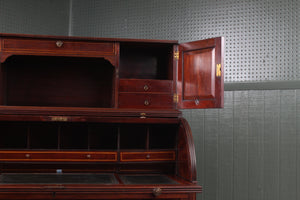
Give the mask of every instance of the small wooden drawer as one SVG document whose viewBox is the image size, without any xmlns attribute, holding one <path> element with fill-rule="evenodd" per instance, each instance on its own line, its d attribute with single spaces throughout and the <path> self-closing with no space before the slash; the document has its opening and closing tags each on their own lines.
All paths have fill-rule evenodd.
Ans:
<svg viewBox="0 0 300 200">
<path fill-rule="evenodd" d="M 120 161 L 127 162 L 132 162 L 141 161 L 145 162 L 158 161 L 175 161 L 175 151 L 158 151 L 154 152 L 152 151 L 150 152 L 121 152 L 120 155 Z"/>
<path fill-rule="evenodd" d="M 119 108 L 137 108 L 146 109 L 150 108 L 163 109 L 172 109 L 173 107 L 173 95 L 165 94 L 153 94 L 133 93 L 120 93 L 119 96 Z"/>
<path fill-rule="evenodd" d="M 64 151 L 0 151 L 0 161 L 29 161 L 37 162 L 35 161 L 48 162 L 61 162 L 59 161 L 68 162 L 95 162 L 102 161 L 110 162 L 117 161 L 117 152 L 86 152 Z"/>
<path fill-rule="evenodd" d="M 161 80 L 135 79 L 120 79 L 120 84 L 119 91 L 122 92 L 138 92 L 163 93 L 172 93 L 173 89 L 173 82 L 169 80 Z"/>
<path fill-rule="evenodd" d="M 3 39 L 2 50 L 8 52 L 14 52 L 22 54 L 58 54 L 69 55 L 67 54 L 74 55 L 89 54 L 96 55 L 115 55 L 115 44 L 112 42 L 90 42 L 62 40 L 37 39 L 32 40 L 30 39 L 19 39 L 7 38 Z"/>
</svg>

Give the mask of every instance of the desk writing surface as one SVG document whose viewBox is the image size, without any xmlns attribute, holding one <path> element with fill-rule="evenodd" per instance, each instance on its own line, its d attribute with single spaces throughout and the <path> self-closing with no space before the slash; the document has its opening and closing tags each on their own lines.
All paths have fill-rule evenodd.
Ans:
<svg viewBox="0 0 300 200">
<path fill-rule="evenodd" d="M 78 173 L 62 173 L 64 174 L 58 173 L 5 173 L 0 175 L 0 184 L 117 184 L 118 182 L 113 174 L 96 174 L 92 173 L 86 174 Z"/>
</svg>

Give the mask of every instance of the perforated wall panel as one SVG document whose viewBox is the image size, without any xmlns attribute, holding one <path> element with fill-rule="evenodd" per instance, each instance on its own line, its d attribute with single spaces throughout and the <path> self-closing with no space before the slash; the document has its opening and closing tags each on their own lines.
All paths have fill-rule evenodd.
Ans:
<svg viewBox="0 0 300 200">
<path fill-rule="evenodd" d="M 69 0 L 25 0 L 27 1 L 19 0 L 0 0 L 0 32 L 5 33 L 18 33 L 33 34 L 56 35 L 67 35 L 69 27 Z"/>
<path fill-rule="evenodd" d="M 225 59 L 225 82 L 300 80 L 299 50 L 300 46 L 299 36 L 300 0 L 225 0 L 223 1 L 215 0 L 103 0 L 99 1 L 95 0 L 73 0 L 72 34 L 80 36 L 114 37 L 131 38 L 164 39 L 174 39 L 182 42 L 202 39 L 220 36 L 224 36 L 226 40 Z"/>
</svg>

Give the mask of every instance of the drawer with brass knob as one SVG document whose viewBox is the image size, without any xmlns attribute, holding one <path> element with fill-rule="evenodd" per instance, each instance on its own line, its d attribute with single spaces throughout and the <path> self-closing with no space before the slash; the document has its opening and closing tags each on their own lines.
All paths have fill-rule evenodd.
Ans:
<svg viewBox="0 0 300 200">
<path fill-rule="evenodd" d="M 52 54 L 65 55 L 85 55 L 90 56 L 95 55 L 93 56 L 102 55 L 116 55 L 116 50 L 115 43 L 111 42 L 91 42 L 71 40 L 66 40 L 60 39 L 56 40 L 48 39 L 38 39 L 34 40 L 28 39 L 24 39 L 6 38 L 2 40 L 3 44 L 2 51 L 9 52 L 13 51 L 16 53 L 18 52 L 26 55 L 27 53 L 32 55 L 36 54 L 40 55 L 42 54 L 46 55 L 49 54 L 54 55 Z"/>
<path fill-rule="evenodd" d="M 174 161 L 175 159 L 175 151 L 162 151 L 158 152 L 154 151 L 149 151 L 151 152 L 121 152 L 120 155 L 120 160 L 124 162 L 128 162 L 143 161 Z"/>
<path fill-rule="evenodd" d="M 169 80 L 158 80 L 140 79 L 120 79 L 120 86 L 119 91 L 122 92 L 134 92 L 153 93 L 174 93 L 172 92 L 173 88 L 173 81 Z"/>
<path fill-rule="evenodd" d="M 58 162 L 62 161 L 65 162 L 78 162 L 76 161 L 85 162 L 96 162 L 103 161 L 112 162 L 117 161 L 117 152 L 100 152 L 68 151 L 0 151 L 0 161 L 24 161 L 29 160 L 33 162 L 41 162 L 54 161 Z"/>
<path fill-rule="evenodd" d="M 171 94 L 153 94 L 133 93 L 120 93 L 119 96 L 119 107 L 122 108 L 130 108 L 134 107 L 135 108 L 148 108 L 167 109 L 172 109 L 173 107 L 173 95 Z"/>
</svg>

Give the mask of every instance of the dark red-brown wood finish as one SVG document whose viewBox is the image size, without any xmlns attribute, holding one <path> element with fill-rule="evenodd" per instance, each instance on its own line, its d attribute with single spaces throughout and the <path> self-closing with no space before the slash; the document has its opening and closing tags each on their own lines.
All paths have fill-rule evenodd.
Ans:
<svg viewBox="0 0 300 200">
<path fill-rule="evenodd" d="M 178 167 L 177 165 L 178 171 L 178 176 L 179 176 L 193 183 L 197 183 L 196 166 L 196 156 L 195 152 L 194 143 L 191 130 L 189 125 L 187 121 L 183 118 L 181 118 L 181 122 L 179 127 L 178 140 Z"/>
<path fill-rule="evenodd" d="M 71 126 L 65 123 L 41 122 L 10 122 L 4 121 L 0 122 L 1 136 L 0 149 L 1 175 L 0 194 L 0 199 L 40 199 L 119 199 L 166 199 L 191 199 L 197 192 L 201 192 L 201 187 L 196 184 L 195 154 L 193 148 L 193 143 L 190 130 L 186 121 L 181 118 L 176 122 L 172 120 L 168 123 L 146 123 L 147 118 L 141 123 L 134 119 L 129 123 L 106 123 L 88 124 L 76 123 Z M 63 149 L 75 145 L 67 143 L 43 150 L 35 149 L 34 145 L 40 145 L 39 141 L 34 140 L 40 138 L 39 133 L 43 133 L 48 139 L 44 145 L 51 143 L 52 135 L 59 131 L 62 137 L 57 140 L 75 140 L 80 133 L 73 130 L 71 135 L 65 135 L 72 126 L 84 133 L 84 127 L 88 126 L 89 130 L 86 134 L 95 139 L 95 130 L 104 129 L 112 134 L 116 134 L 118 139 L 114 140 L 106 137 L 106 143 L 115 141 L 116 145 L 110 144 L 114 150 L 90 149 L 92 145 L 97 145 L 93 139 L 88 142 L 86 149 L 69 150 Z M 38 174 L 57 174 L 57 168 L 67 174 L 91 174 L 95 176 L 99 174 L 110 174 L 118 181 L 110 184 L 72 183 L 47 183 L 43 182 L 38 184 L 33 181 L 28 183 L 16 183 L 6 182 L 6 175 L 17 174 L 24 177 L 24 173 L 31 174 L 34 178 Z M 120 177 L 129 175 L 149 177 L 150 183 L 145 178 L 143 184 L 128 184 Z M 161 176 L 169 179 L 171 183 L 151 183 L 151 176 Z M 21 150 L 22 144 L 14 144 L 14 139 L 8 136 L 12 135 L 19 135 L 19 140 L 27 140 Z M 10 145 L 4 142 L 19 146 L 16 150 L 12 150 Z M 83 148 L 84 139 L 80 139 L 79 147 Z M 133 135 L 134 141 L 126 135 Z M 140 138 L 144 133 L 145 137 Z M 115 133 L 112 129 L 116 129 Z"/>
<path fill-rule="evenodd" d="M 197 185 L 195 148 L 190 127 L 177 108 L 200 108 L 223 107 L 223 38 L 217 38 L 178 45 L 177 41 L 74 37 L 22 35 L 16 34 L 0 34 L 0 199 L 151 199 L 169 199 L 196 200 L 196 193 L 203 191 L 201 187 Z"/>
<path fill-rule="evenodd" d="M 4 73 L 5 75 L 4 69 L 5 68 L 1 67 L 2 65 L 0 62 L 0 84 L 1 82 L 0 87 L 0 105 L 3 105 L 5 100 L 5 96 L 4 95 L 2 95 L 6 93 L 5 89 L 6 89 L 5 83 L 6 83 L 5 77 Z M 0 55 L 1 57 L 1 53 L 0 51 Z"/>
<path fill-rule="evenodd" d="M 178 107 L 184 109 L 199 108 L 218 108 L 223 107 L 224 102 L 223 98 L 224 88 L 223 84 L 224 80 L 223 58 L 224 38 L 221 37 L 199 41 L 180 44 L 179 49 L 178 79 L 177 81 L 179 100 Z"/>
</svg>

